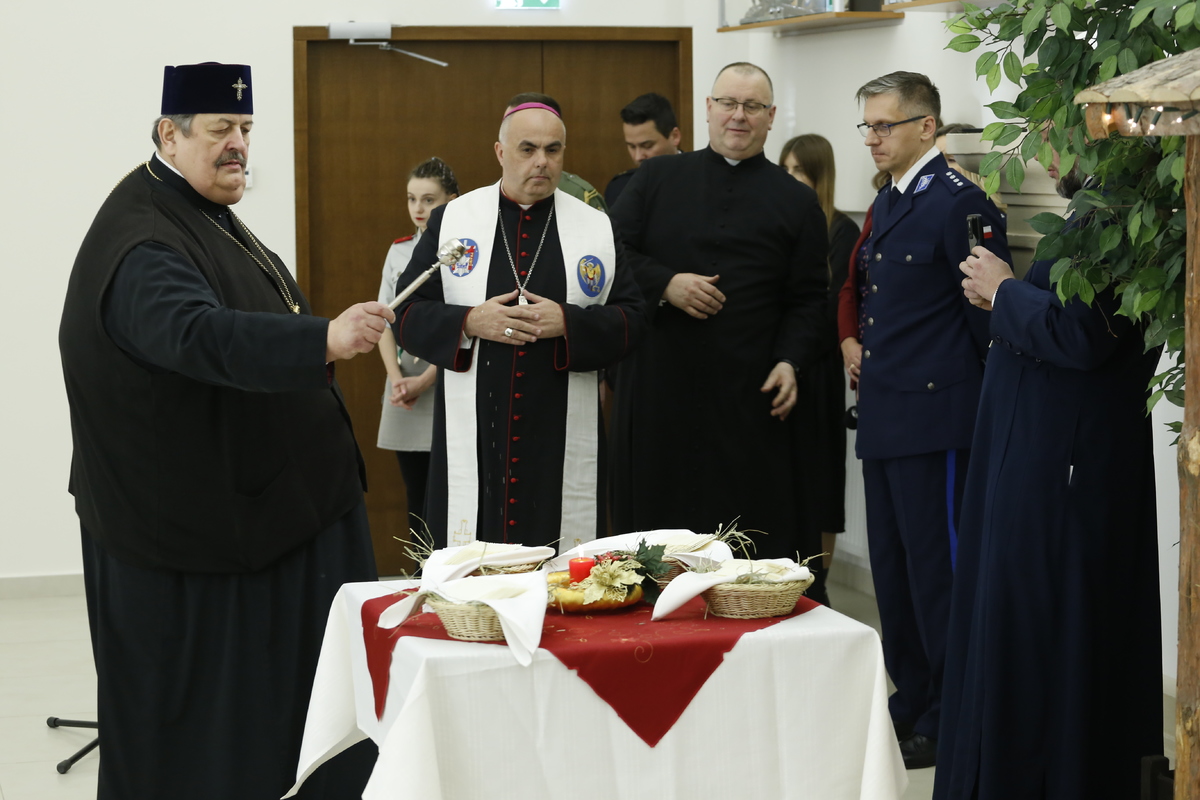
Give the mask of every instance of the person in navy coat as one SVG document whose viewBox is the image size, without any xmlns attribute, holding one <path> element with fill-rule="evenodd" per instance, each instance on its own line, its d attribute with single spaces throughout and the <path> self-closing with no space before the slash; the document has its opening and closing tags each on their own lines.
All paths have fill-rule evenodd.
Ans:
<svg viewBox="0 0 1200 800">
<path fill-rule="evenodd" d="M 1117 313 L 1121 298 L 1102 291 L 1089 308 L 1075 296 L 1063 305 L 1049 279 L 1052 260 L 1036 262 L 1022 280 L 1016 280 L 1005 261 L 978 247 L 962 266 L 967 294 L 990 311 L 991 351 L 985 376 L 960 525 L 961 537 L 951 612 L 935 791 L 936 800 L 1043 798 L 1050 800 L 1122 800 L 1139 797 L 1140 758 L 1162 753 L 1161 655 L 1156 510 L 1151 425 L 1145 406 L 1161 348 L 1145 348 L 1142 326 Z"/>
<path fill-rule="evenodd" d="M 925 75 L 899 71 L 866 83 L 856 95 L 864 104 L 864 123 L 859 126 L 877 167 L 891 176 L 874 203 L 872 235 L 865 245 L 868 259 L 862 343 L 848 338 L 841 343 L 851 377 L 859 387 L 856 451 L 863 464 L 870 560 L 882 624 L 885 664 L 897 689 L 889 703 L 907 768 L 920 768 L 934 765 L 959 509 L 987 349 L 987 317 L 963 297 L 957 265 L 969 254 L 967 215 L 980 214 L 989 248 L 1009 260 L 1003 217 L 982 191 L 949 166 L 934 144 L 941 104 L 938 91 Z"/>
</svg>

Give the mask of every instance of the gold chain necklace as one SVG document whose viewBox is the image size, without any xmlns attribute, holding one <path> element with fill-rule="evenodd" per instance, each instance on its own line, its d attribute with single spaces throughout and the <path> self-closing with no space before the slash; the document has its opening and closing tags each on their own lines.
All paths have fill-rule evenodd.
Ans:
<svg viewBox="0 0 1200 800">
<path fill-rule="evenodd" d="M 229 209 L 230 216 L 240 227 L 262 255 L 270 269 L 261 261 L 240 241 L 201 209 L 202 214 L 216 227 L 239 246 L 263 271 L 269 279 L 272 279 L 285 302 L 293 314 L 300 314 L 300 305 L 295 303 L 285 282 L 279 270 L 265 250 L 243 222 Z"/>
</svg>

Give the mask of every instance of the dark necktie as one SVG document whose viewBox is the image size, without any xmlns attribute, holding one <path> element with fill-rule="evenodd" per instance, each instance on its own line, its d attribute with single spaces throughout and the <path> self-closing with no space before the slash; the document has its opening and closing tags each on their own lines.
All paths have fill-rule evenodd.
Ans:
<svg viewBox="0 0 1200 800">
<path fill-rule="evenodd" d="M 894 209 L 902 194 L 898 188 L 893 186 L 889 193 L 889 211 Z"/>
</svg>

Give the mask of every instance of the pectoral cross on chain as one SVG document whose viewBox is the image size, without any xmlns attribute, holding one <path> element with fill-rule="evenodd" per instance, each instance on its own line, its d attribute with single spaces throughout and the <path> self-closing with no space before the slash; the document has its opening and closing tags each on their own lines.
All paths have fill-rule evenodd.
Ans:
<svg viewBox="0 0 1200 800">
<path fill-rule="evenodd" d="M 249 88 L 248 85 L 244 84 L 240 76 L 237 82 L 231 86 L 237 90 L 237 95 L 236 99 L 241 102 L 242 96 L 243 90 Z"/>
</svg>

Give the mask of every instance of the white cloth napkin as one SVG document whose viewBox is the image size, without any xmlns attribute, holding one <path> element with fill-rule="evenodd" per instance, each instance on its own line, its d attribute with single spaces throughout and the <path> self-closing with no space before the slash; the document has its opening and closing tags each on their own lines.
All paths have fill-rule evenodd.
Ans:
<svg viewBox="0 0 1200 800">
<path fill-rule="evenodd" d="M 530 547 L 521 545 L 475 541 L 465 546 L 449 547 L 434 551 L 426 561 L 422 569 L 421 590 L 425 591 L 433 589 L 445 582 L 462 578 L 484 566 L 501 567 L 538 563 L 554 555 L 554 549 L 549 547 Z"/>
<path fill-rule="evenodd" d="M 702 563 L 726 561 L 734 556 L 727 543 L 715 539 L 712 535 L 704 535 L 681 529 L 660 529 L 652 531 L 627 533 L 593 540 L 574 548 L 551 560 L 548 565 L 551 571 L 567 570 L 570 559 L 581 557 L 588 557 L 614 550 L 636 551 L 640 541 L 644 540 L 651 546 L 661 544 L 666 546 L 665 556 L 677 559 L 689 567 L 695 567 Z"/>
<path fill-rule="evenodd" d="M 807 580 L 812 576 L 809 569 L 788 558 L 755 560 L 733 559 L 724 561 L 714 572 L 686 572 L 672 580 L 664 590 L 655 604 L 651 620 L 659 620 L 676 610 L 688 601 L 715 585 L 732 582 L 741 575 L 756 572 L 762 573 L 765 579 L 776 582 Z"/>
<path fill-rule="evenodd" d="M 547 603 L 547 570 L 509 575 L 476 576 L 447 581 L 436 586 L 436 593 L 448 601 L 462 603 L 476 601 L 489 605 L 497 614 L 508 645 L 518 663 L 525 667 L 531 663 L 533 654 L 539 646 Z M 386 609 L 380 616 L 379 628 L 395 628 L 419 612 L 430 589 L 423 589 Z"/>
</svg>

